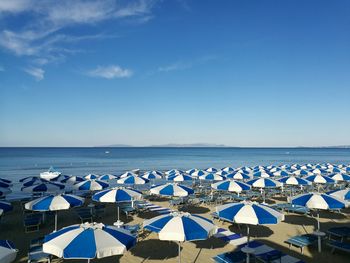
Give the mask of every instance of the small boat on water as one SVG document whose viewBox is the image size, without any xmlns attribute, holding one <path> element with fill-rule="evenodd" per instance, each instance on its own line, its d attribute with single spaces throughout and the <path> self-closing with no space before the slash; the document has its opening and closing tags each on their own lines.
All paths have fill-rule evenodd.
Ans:
<svg viewBox="0 0 350 263">
<path fill-rule="evenodd" d="M 59 176 L 60 174 L 61 176 L 61 172 L 56 171 L 53 167 L 50 167 L 49 170 L 44 172 L 40 173 L 40 178 L 48 180 L 51 180 Z"/>
</svg>

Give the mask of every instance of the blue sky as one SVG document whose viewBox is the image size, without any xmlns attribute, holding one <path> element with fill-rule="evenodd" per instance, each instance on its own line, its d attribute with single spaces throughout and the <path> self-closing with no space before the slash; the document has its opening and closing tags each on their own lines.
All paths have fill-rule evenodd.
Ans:
<svg viewBox="0 0 350 263">
<path fill-rule="evenodd" d="M 1 0 L 0 8 L 0 146 L 87 146 L 117 144 L 146 145 L 173 143 L 214 143 L 235 146 L 291 146 L 350 145 L 350 98 L 350 1 L 327 1 L 316 0 L 196 1 L 119 1 L 105 0 L 95 1 Z"/>
</svg>

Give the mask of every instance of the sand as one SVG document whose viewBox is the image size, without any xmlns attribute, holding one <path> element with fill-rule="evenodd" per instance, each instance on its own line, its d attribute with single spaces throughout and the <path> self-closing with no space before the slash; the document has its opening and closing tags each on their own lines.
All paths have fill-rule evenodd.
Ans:
<svg viewBox="0 0 350 263">
<path fill-rule="evenodd" d="M 300 249 L 294 247 L 289 250 L 288 245 L 283 242 L 291 236 L 307 233 L 312 233 L 316 224 L 316 219 L 309 216 L 299 215 L 290 213 L 285 215 L 285 221 L 277 225 L 265 226 L 254 226 L 250 227 L 252 239 L 259 240 L 266 244 L 307 262 L 350 262 L 350 255 L 343 252 L 337 251 L 332 255 L 330 248 L 325 245 L 321 254 L 317 252 L 317 246 L 305 247 L 303 256 L 300 252 Z M 139 239 L 136 246 L 122 256 L 118 256 L 110 257 L 99 260 L 93 260 L 90 262 L 128 262 L 132 263 L 147 262 L 178 262 L 178 244 L 174 242 L 160 241 L 155 233 L 154 233 Z M 52 232 L 54 227 L 54 218 L 50 218 L 40 227 L 40 231 L 32 233 L 25 234 L 23 224 L 23 212 L 19 202 L 14 202 L 14 210 L 6 214 L 2 219 L 0 223 L 0 239 L 5 239 L 12 240 L 16 245 L 19 251 L 16 262 L 27 262 L 27 254 L 30 240 Z M 186 242 L 182 244 L 181 254 L 182 262 L 213 262 L 212 257 L 220 253 L 231 251 L 236 247 L 216 238 L 212 237 L 206 241 L 190 242 Z M 326 231 L 329 227 L 350 225 L 350 209 L 345 209 L 341 214 L 324 211 L 320 214 L 321 218 L 321 230 Z M 80 223 L 79 219 L 73 210 L 59 212 L 58 219 L 58 229 L 68 225 Z M 181 208 L 179 209 L 204 216 L 210 219 L 210 213 L 215 210 L 215 205 L 201 205 Z M 130 224 L 142 223 L 146 219 L 156 216 L 158 214 L 151 212 L 144 212 L 127 218 L 121 213 L 121 220 Z M 102 220 L 95 220 L 107 224 L 111 224 L 116 221 L 116 207 L 112 204 L 107 204 L 106 211 Z M 239 226 L 223 222 L 216 221 L 214 222 L 220 227 L 227 228 L 233 232 L 245 234 L 246 230 L 245 226 Z M 278 200 L 274 199 L 268 201 L 272 203 L 277 202 L 286 201 L 283 197 Z M 164 206 L 169 206 L 167 201 L 160 202 L 152 202 Z M 82 260 L 67 260 L 64 262 L 87 262 Z M 52 261 L 55 262 L 63 262 L 59 258 Z"/>
</svg>

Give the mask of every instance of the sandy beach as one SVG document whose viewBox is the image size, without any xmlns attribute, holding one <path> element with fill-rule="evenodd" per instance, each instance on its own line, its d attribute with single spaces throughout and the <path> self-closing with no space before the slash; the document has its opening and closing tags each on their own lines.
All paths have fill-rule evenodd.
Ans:
<svg viewBox="0 0 350 263">
<path fill-rule="evenodd" d="M 337 251 L 332 255 L 330 248 L 326 246 L 324 241 L 322 253 L 317 253 L 317 246 L 306 247 L 302 256 L 300 249 L 293 247 L 289 249 L 287 244 L 283 242 L 290 237 L 301 234 L 313 233 L 317 219 L 307 216 L 290 213 L 285 215 L 285 220 L 277 225 L 261 226 L 252 226 L 251 229 L 252 240 L 258 240 L 274 248 L 307 262 L 348 262 L 349 257 L 346 253 Z M 136 246 L 122 256 L 116 257 L 110 257 L 98 260 L 92 260 L 92 262 L 117 262 L 128 262 L 132 263 L 147 262 L 178 262 L 178 247 L 176 242 L 160 241 L 155 233 L 141 233 Z M 27 256 L 30 240 L 43 236 L 53 231 L 54 225 L 54 217 L 49 217 L 41 227 L 39 231 L 31 233 L 25 233 L 23 225 L 23 211 L 19 202 L 14 203 L 14 210 L 8 213 L 2 218 L 0 226 L 0 239 L 5 239 L 12 240 L 16 245 L 19 251 L 16 262 L 27 262 Z M 181 252 L 182 262 L 213 262 L 212 257 L 218 254 L 234 250 L 236 247 L 215 237 L 211 237 L 210 239 L 203 241 L 183 243 Z M 328 228 L 336 226 L 350 226 L 349 208 L 341 211 L 343 213 L 323 212 L 320 214 L 321 228 L 325 232 Z M 205 205 L 201 204 L 196 206 L 172 207 L 172 209 L 177 209 L 210 218 L 210 213 L 215 211 L 215 204 L 211 205 Z M 60 211 L 58 217 L 58 229 L 68 225 L 80 223 L 79 219 L 73 210 Z M 140 224 L 146 219 L 159 215 L 153 212 L 145 211 L 127 217 L 121 213 L 120 219 L 127 224 Z M 113 224 L 116 220 L 116 207 L 112 204 L 107 204 L 105 213 L 102 219 L 96 219 L 95 222 L 101 222 L 105 224 Z M 226 222 L 215 220 L 216 225 L 236 233 L 246 234 L 246 230 L 245 226 L 240 226 Z M 152 203 L 165 207 L 169 206 L 169 202 L 163 198 L 160 202 L 152 201 Z M 286 198 L 282 197 L 268 200 L 268 203 L 285 202 Z M 67 262 L 84 262 L 81 260 L 67 260 Z M 53 262 L 61 262 L 62 260 L 54 258 Z M 91 200 L 86 200 L 87 205 Z"/>
</svg>

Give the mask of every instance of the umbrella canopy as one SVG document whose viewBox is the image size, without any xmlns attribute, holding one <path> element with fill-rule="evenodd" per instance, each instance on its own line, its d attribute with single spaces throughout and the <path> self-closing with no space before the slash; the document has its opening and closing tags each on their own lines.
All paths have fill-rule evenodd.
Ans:
<svg viewBox="0 0 350 263">
<path fill-rule="evenodd" d="M 120 175 L 119 178 L 123 178 L 131 176 L 138 176 L 136 173 L 128 171 L 129 172 L 126 172 Z"/>
<path fill-rule="evenodd" d="M 287 177 L 280 178 L 278 181 L 284 184 L 289 185 L 309 185 L 312 183 L 302 178 L 297 177 L 293 176 L 285 176 Z"/>
<path fill-rule="evenodd" d="M 71 176 L 67 175 L 60 174 L 60 175 L 50 180 L 52 182 L 61 182 L 66 179 L 69 179 L 70 177 Z"/>
<path fill-rule="evenodd" d="M 128 231 L 124 229 L 105 225 L 101 223 L 86 223 L 79 225 L 74 225 L 63 228 L 58 231 L 45 236 L 43 247 L 43 251 L 61 258 L 70 259 L 85 259 L 102 258 L 115 255 L 121 255 L 136 244 L 136 237 L 134 236 Z"/>
<path fill-rule="evenodd" d="M 289 176 L 289 173 L 287 171 L 283 170 L 279 170 L 277 171 L 276 171 L 272 173 L 274 177 L 275 176 Z"/>
<path fill-rule="evenodd" d="M 184 173 L 180 170 L 176 169 L 172 169 L 165 172 L 166 175 L 175 174 L 179 174 Z"/>
<path fill-rule="evenodd" d="M 0 181 L 0 187 L 3 188 L 10 188 L 11 186 L 11 184 L 9 183 L 5 183 L 7 182 Z"/>
<path fill-rule="evenodd" d="M 0 182 L 5 182 L 3 183 L 11 184 L 12 186 L 12 181 L 7 179 L 1 178 L 0 177 Z"/>
<path fill-rule="evenodd" d="M 77 176 L 69 176 L 71 177 L 62 180 L 61 183 L 76 184 L 76 183 L 85 181 L 85 179 L 81 177 Z"/>
<path fill-rule="evenodd" d="M 3 201 L 0 201 L 0 209 L 4 211 L 2 212 L 7 212 L 13 210 L 13 207 L 11 203 Z"/>
<path fill-rule="evenodd" d="M 190 181 L 194 179 L 191 176 L 183 174 L 178 174 L 176 175 L 169 175 L 167 178 L 168 181 L 181 182 L 186 181 Z"/>
<path fill-rule="evenodd" d="M 22 186 L 25 187 L 31 186 L 37 184 L 50 182 L 48 180 L 37 177 L 28 177 L 28 179 L 24 181 L 23 182 Z"/>
<path fill-rule="evenodd" d="M 320 184 L 331 184 L 336 183 L 334 182 L 336 181 L 331 178 L 330 177 L 318 174 L 316 175 L 311 175 L 304 178 L 305 179 L 313 183 Z"/>
<path fill-rule="evenodd" d="M 345 189 L 332 191 L 327 193 L 328 194 L 334 197 L 344 200 L 350 200 L 350 188 L 347 188 Z"/>
<path fill-rule="evenodd" d="M 125 202 L 134 200 L 139 199 L 142 197 L 142 193 L 133 189 L 124 188 L 120 187 L 114 187 L 116 188 L 107 189 L 94 194 L 92 197 L 92 201 L 103 202 L 113 203 L 116 202 Z"/>
<path fill-rule="evenodd" d="M 207 168 L 204 170 L 211 173 L 214 172 L 214 173 L 218 171 L 217 169 L 213 167 L 208 167 L 210 168 Z"/>
<path fill-rule="evenodd" d="M 218 181 L 222 181 L 226 179 L 225 177 L 215 173 L 216 174 L 210 173 L 200 176 L 199 177 L 200 180 L 205 180 Z"/>
<path fill-rule="evenodd" d="M 154 194 L 166 196 L 173 196 L 182 197 L 187 196 L 194 193 L 193 189 L 189 188 L 189 187 L 174 183 L 166 183 L 168 184 L 159 185 L 152 187 L 150 190 L 151 193 Z"/>
<path fill-rule="evenodd" d="M 291 203 L 297 205 L 303 206 L 312 209 L 324 210 L 335 209 L 341 209 L 346 207 L 347 203 L 343 200 L 341 200 L 337 198 L 327 194 L 315 193 L 305 193 L 307 194 L 302 194 L 295 197 L 291 199 Z"/>
<path fill-rule="evenodd" d="M 341 181 L 350 181 L 350 176 L 346 174 L 342 173 L 334 173 L 336 174 L 329 175 L 329 179 L 330 178 L 338 182 Z"/>
<path fill-rule="evenodd" d="M 221 170 L 219 170 L 219 171 L 215 173 L 215 174 L 219 175 L 224 176 L 228 174 L 229 174 L 229 172 Z"/>
<path fill-rule="evenodd" d="M 268 178 L 258 178 L 247 181 L 247 184 L 251 185 L 252 187 L 259 188 L 271 188 L 280 187 L 282 184 L 279 182 L 275 180 Z"/>
<path fill-rule="evenodd" d="M 250 176 L 247 174 L 243 172 L 235 172 L 225 175 L 226 179 L 227 178 L 238 180 L 246 180 L 250 179 Z"/>
<path fill-rule="evenodd" d="M 149 182 L 150 181 L 146 179 L 135 175 L 129 175 L 131 176 L 124 177 L 118 180 L 117 183 L 120 184 L 131 184 L 136 185 L 141 184 L 145 184 Z"/>
<path fill-rule="evenodd" d="M 142 177 L 149 180 L 152 179 L 161 179 L 162 177 L 162 173 L 158 171 L 148 171 L 150 172 L 145 172 L 143 176 Z"/>
<path fill-rule="evenodd" d="M 96 174 L 89 174 L 83 177 L 83 178 L 87 180 L 98 179 L 100 176 Z"/>
<path fill-rule="evenodd" d="M 238 181 L 230 180 L 226 180 L 224 181 L 215 183 L 211 185 L 212 188 L 218 190 L 222 190 L 226 191 L 235 192 L 239 193 L 243 191 L 250 190 L 251 188 L 251 186 L 247 184 Z"/>
<path fill-rule="evenodd" d="M 1 188 L 0 186 L 0 197 L 6 196 L 7 194 L 11 193 L 11 190 L 8 188 Z"/>
<path fill-rule="evenodd" d="M 253 177 L 267 178 L 275 176 L 271 173 L 266 171 L 258 171 L 254 173 L 253 172 Z"/>
<path fill-rule="evenodd" d="M 64 189 L 65 186 L 61 184 L 56 183 L 52 183 L 46 182 L 47 183 L 42 183 L 29 186 L 20 188 L 22 189 L 20 190 L 24 192 L 30 192 L 28 193 L 35 192 L 58 192 L 63 189 Z"/>
<path fill-rule="evenodd" d="M 230 173 L 234 171 L 235 170 L 231 167 L 225 167 L 220 170 Z"/>
<path fill-rule="evenodd" d="M 90 191 L 95 191 L 104 189 L 108 187 L 109 185 L 109 184 L 103 181 L 95 180 L 86 180 L 81 182 L 80 182 L 73 185 L 73 188 L 77 190 Z"/>
<path fill-rule="evenodd" d="M 0 262 L 3 263 L 8 263 L 13 262 L 16 258 L 18 250 L 17 250 L 12 242 L 8 240 L 0 240 Z"/>
<path fill-rule="evenodd" d="M 191 176 L 196 177 L 204 175 L 208 173 L 207 171 L 201 170 L 195 170 L 194 172 L 190 173 Z"/>
<path fill-rule="evenodd" d="M 293 175 L 294 174 L 298 176 L 304 176 L 311 175 L 313 174 L 309 171 L 305 169 L 300 169 L 293 171 Z"/>
<path fill-rule="evenodd" d="M 104 174 L 106 175 L 101 175 L 98 179 L 103 181 L 112 180 L 118 179 L 119 177 L 115 175 L 109 174 Z"/>
</svg>

